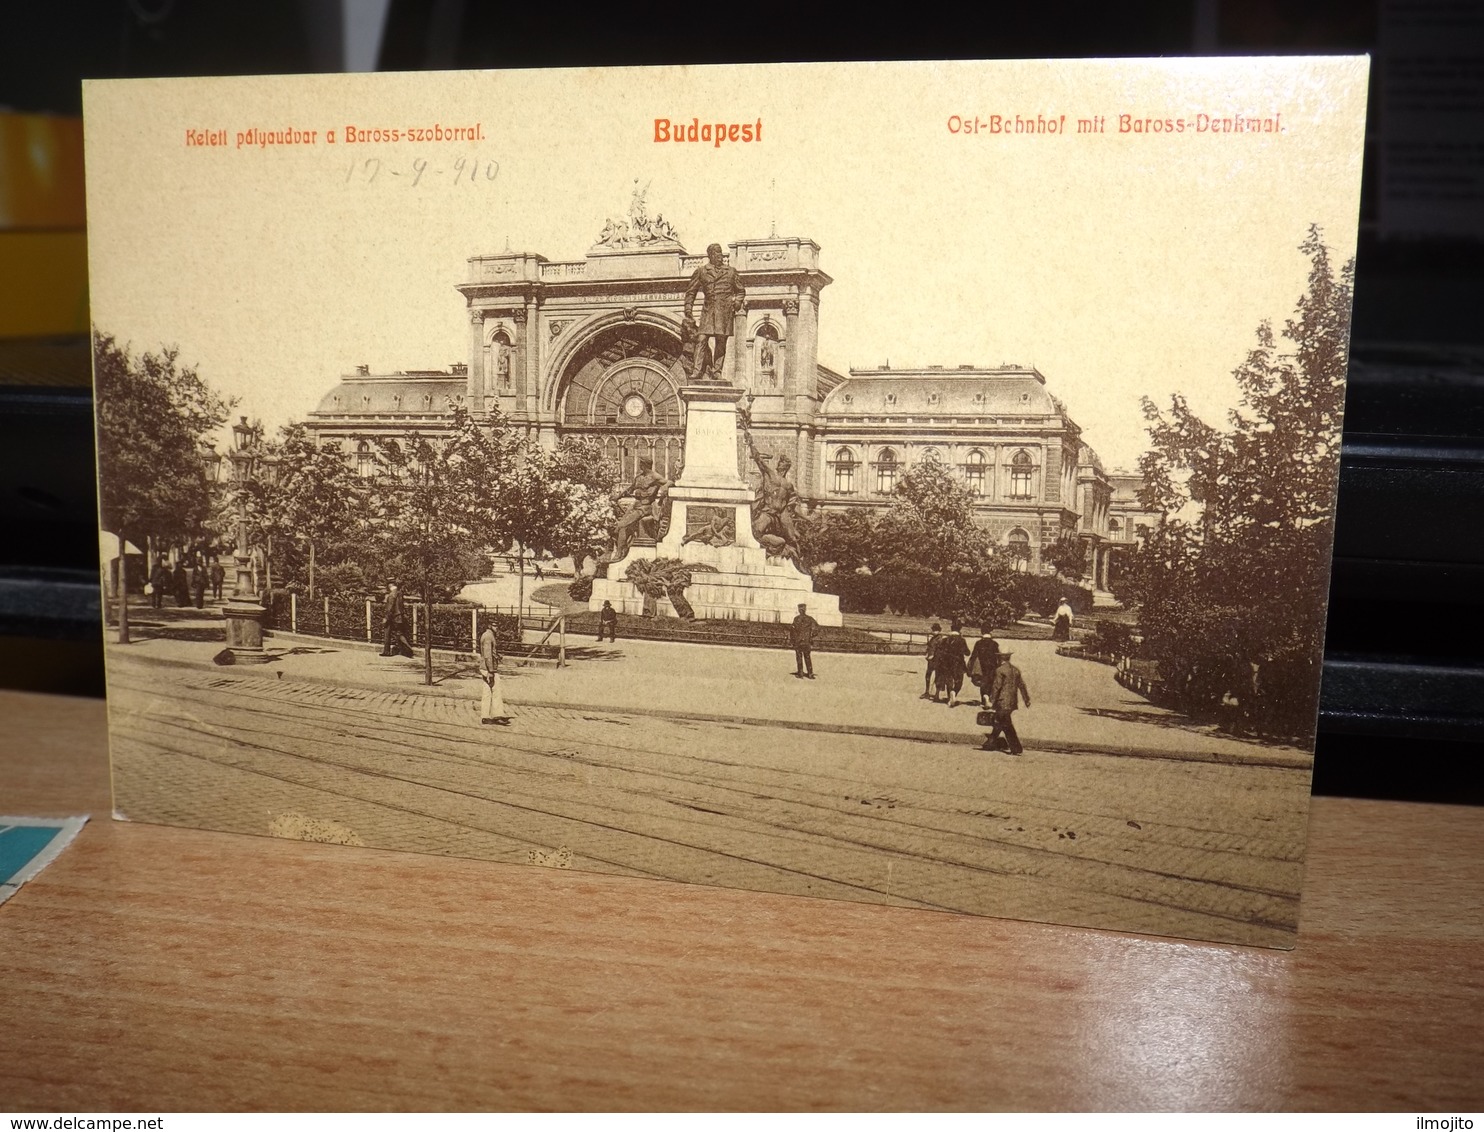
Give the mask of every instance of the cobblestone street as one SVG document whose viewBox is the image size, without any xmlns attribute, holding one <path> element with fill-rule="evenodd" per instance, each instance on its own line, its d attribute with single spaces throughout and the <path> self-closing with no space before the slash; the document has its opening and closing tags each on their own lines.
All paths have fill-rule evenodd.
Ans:
<svg viewBox="0 0 1484 1132">
<path fill-rule="evenodd" d="M 632 875 L 1282 946 L 1294 938 L 1307 810 L 1308 765 L 1294 751 L 1243 744 L 1247 761 L 1212 750 L 1192 761 L 1165 750 L 1110 747 L 1107 734 L 1168 734 L 1169 726 L 1086 717 L 1084 751 L 1069 733 L 1047 738 L 1018 758 L 978 751 L 972 713 L 908 699 L 899 732 L 875 733 L 870 713 L 850 714 L 857 697 L 875 695 L 864 664 L 911 669 L 909 658 L 831 657 L 837 688 L 784 679 L 779 695 L 751 701 L 779 708 L 775 720 L 667 711 L 666 680 L 686 685 L 686 703 L 708 679 L 729 687 L 734 714 L 740 669 L 778 666 L 778 653 L 623 641 L 618 661 L 522 674 L 504 683 L 518 714 L 509 728 L 478 724 L 473 679 L 423 690 L 410 666 L 362 653 L 286 655 L 279 666 L 216 668 L 203 641 L 147 640 L 108 652 L 117 809 L 132 819 Z M 594 679 L 608 687 L 661 688 L 646 711 L 558 702 L 592 693 Z M 1070 709 L 1058 715 L 1051 669 L 1042 667 L 1041 719 L 1071 725 Z M 1055 657 L 1068 681 L 1111 680 L 1108 669 Z M 788 705 L 812 695 L 815 718 L 840 718 L 840 727 L 804 721 Z"/>
</svg>

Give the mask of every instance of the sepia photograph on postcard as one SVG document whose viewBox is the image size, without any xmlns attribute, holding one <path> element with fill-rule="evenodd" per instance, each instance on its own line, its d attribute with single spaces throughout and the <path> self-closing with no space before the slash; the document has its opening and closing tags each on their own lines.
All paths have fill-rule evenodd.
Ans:
<svg viewBox="0 0 1484 1132">
<path fill-rule="evenodd" d="M 86 159 L 109 720 L 115 814 L 125 820 L 1272 947 L 1297 942 L 1344 394 L 1367 78 L 1365 58 L 826 64 L 103 81 L 85 84 Z"/>
</svg>

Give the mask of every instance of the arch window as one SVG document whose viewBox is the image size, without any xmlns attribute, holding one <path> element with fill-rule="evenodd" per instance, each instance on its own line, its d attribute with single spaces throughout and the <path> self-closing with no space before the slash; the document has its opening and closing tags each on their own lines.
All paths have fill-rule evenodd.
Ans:
<svg viewBox="0 0 1484 1132">
<path fill-rule="evenodd" d="M 878 494 L 891 494 L 897 485 L 900 471 L 900 464 L 896 452 L 889 447 L 881 450 L 876 463 L 876 490 Z"/>
<path fill-rule="evenodd" d="M 1011 461 L 1009 498 L 1016 500 L 1028 500 L 1032 498 L 1032 491 L 1034 464 L 1029 454 L 1023 450 L 1016 453 Z"/>
<path fill-rule="evenodd" d="M 965 483 L 974 496 L 981 496 L 985 494 L 987 475 L 987 461 L 984 453 L 978 450 L 974 450 L 968 453 L 964 467 Z"/>
<path fill-rule="evenodd" d="M 1116 538 L 1121 537 L 1123 531 L 1123 527 L 1119 519 L 1115 518 L 1109 518 L 1108 528 L 1111 534 Z"/>
<path fill-rule="evenodd" d="M 370 444 L 364 440 L 357 443 L 356 456 L 356 470 L 359 477 L 370 478 L 375 475 L 376 463 L 376 458 Z"/>
<path fill-rule="evenodd" d="M 850 448 L 841 448 L 836 453 L 831 465 L 833 469 L 833 493 L 838 494 L 854 494 L 856 490 L 858 459 Z"/>
<path fill-rule="evenodd" d="M 1028 532 L 1021 528 L 1014 528 L 1008 534 L 1006 538 L 1007 553 L 1014 563 L 1017 570 L 1023 571 L 1028 570 L 1031 556 L 1030 538 Z"/>
</svg>

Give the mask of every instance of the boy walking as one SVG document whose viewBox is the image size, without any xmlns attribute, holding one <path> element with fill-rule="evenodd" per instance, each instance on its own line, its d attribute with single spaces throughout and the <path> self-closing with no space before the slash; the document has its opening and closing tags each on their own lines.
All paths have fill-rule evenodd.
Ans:
<svg viewBox="0 0 1484 1132">
<path fill-rule="evenodd" d="M 1019 755 L 1024 752 L 1013 722 L 1013 714 L 1021 698 L 1027 708 L 1031 705 L 1031 700 L 1020 670 L 1012 664 L 1010 652 L 1000 652 L 1001 662 L 995 673 L 990 692 L 990 703 L 994 714 L 992 730 L 987 736 L 981 750 L 993 750 L 999 737 L 1003 734 L 1012 755 Z"/>
</svg>

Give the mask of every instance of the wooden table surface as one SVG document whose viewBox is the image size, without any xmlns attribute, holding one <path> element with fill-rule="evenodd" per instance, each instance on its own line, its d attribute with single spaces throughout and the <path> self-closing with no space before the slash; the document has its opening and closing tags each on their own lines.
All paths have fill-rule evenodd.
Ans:
<svg viewBox="0 0 1484 1132">
<path fill-rule="evenodd" d="M 0 1108 L 51 1112 L 276 1109 L 1276 1109 L 1454 1111 L 1484 1108 L 1484 810 L 1316 798 L 1298 948 L 1291 952 L 1207 945 L 1079 929 L 111 822 L 102 702 L 0 691 L 0 814 L 94 815 L 74 845 L 0 909 Z"/>
</svg>

